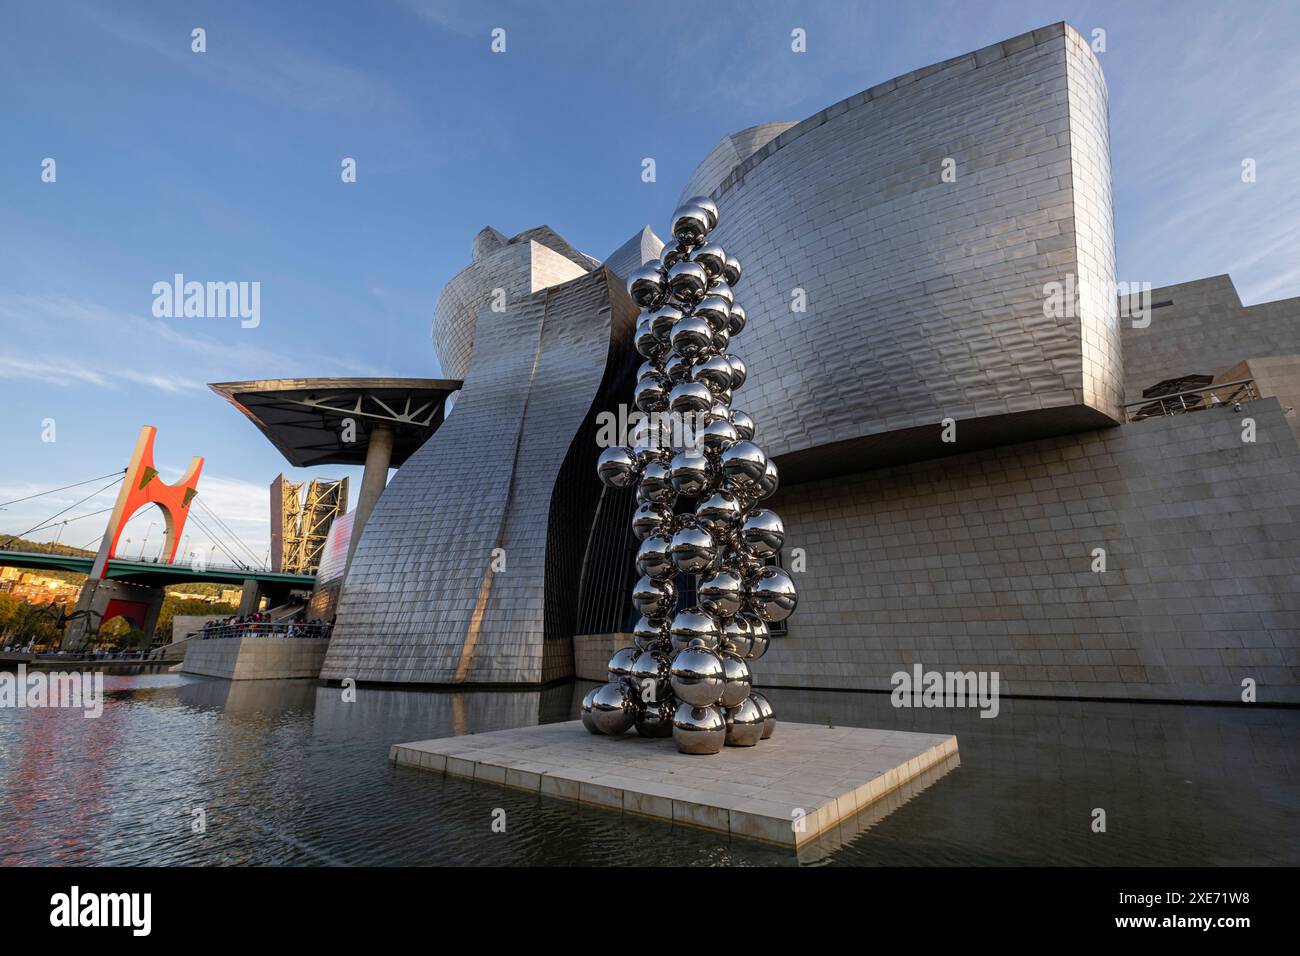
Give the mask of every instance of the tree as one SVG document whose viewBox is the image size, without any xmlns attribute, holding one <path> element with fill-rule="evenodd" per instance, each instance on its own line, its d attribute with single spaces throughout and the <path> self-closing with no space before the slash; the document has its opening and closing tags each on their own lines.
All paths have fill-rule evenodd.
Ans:
<svg viewBox="0 0 1300 956">
<path fill-rule="evenodd" d="M 0 638 L 7 636 L 19 621 L 23 603 L 8 593 L 0 593 Z"/>
</svg>

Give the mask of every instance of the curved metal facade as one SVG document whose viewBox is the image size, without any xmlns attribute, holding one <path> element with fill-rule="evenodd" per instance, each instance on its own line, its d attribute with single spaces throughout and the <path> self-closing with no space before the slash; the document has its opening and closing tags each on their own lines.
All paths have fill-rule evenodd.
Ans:
<svg viewBox="0 0 1300 956">
<path fill-rule="evenodd" d="M 477 316 L 473 356 L 457 406 L 440 430 L 396 473 L 373 512 L 353 558 L 322 678 L 393 682 L 456 683 L 541 683 L 570 675 L 579 572 L 598 493 L 594 415 L 628 387 L 630 338 L 636 311 L 618 278 L 603 268 L 515 302 L 505 314 L 484 310 Z"/>
<path fill-rule="evenodd" d="M 1087 43 L 1060 23 L 897 78 L 842 101 L 777 135 L 721 178 L 711 194 L 723 212 L 715 240 L 746 264 L 738 296 L 749 312 L 750 330 L 737 346 L 755 384 L 744 393 L 745 409 L 763 424 L 763 447 L 778 456 L 786 477 L 808 477 L 945 454 L 938 423 L 951 417 L 963 431 L 962 449 L 1117 423 L 1122 384 L 1118 326 L 1113 317 L 1113 240 L 1104 80 Z M 1062 317 L 1046 315 L 1047 286 L 1057 281 L 1066 289 L 1108 287 L 1076 297 Z M 691 181 L 717 179 L 716 148 Z"/>
<path fill-rule="evenodd" d="M 568 281 L 592 270 L 597 263 L 572 247 L 547 226 L 540 226 L 508 239 L 489 226 L 476 235 L 473 245 L 474 261 L 450 280 L 439 297 L 432 322 L 432 335 L 445 378 L 465 378 L 474 344 L 475 329 L 480 311 L 504 304 L 505 309 L 513 308 L 513 304 L 551 286 Z"/>
</svg>

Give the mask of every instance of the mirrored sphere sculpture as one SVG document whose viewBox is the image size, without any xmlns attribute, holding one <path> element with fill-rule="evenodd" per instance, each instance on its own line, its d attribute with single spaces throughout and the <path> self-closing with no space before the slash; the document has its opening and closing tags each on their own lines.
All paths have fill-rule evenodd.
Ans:
<svg viewBox="0 0 1300 956">
<path fill-rule="evenodd" d="M 637 715 L 637 711 L 630 685 L 622 681 L 611 681 L 596 689 L 591 701 L 591 721 L 601 733 L 612 736 L 617 736 L 627 732 L 633 725 Z"/>
<path fill-rule="evenodd" d="M 703 195 L 689 197 L 671 216 L 671 239 L 658 257 L 631 272 L 627 293 L 642 310 L 632 341 L 642 358 L 631 403 L 644 415 L 622 445 L 602 450 L 596 467 L 601 481 L 612 490 L 636 489 L 632 528 L 638 544 L 632 604 L 641 616 L 633 628 L 634 647 L 621 648 L 609 661 L 610 681 L 582 698 L 582 722 L 590 732 L 619 735 L 634 727 L 643 738 L 671 737 L 684 754 L 717 754 L 724 745 L 750 748 L 771 735 L 776 721 L 767 698 L 753 690 L 752 664 L 769 650 L 773 626 L 789 617 L 798 603 L 792 576 L 776 565 L 786 542 L 786 529 L 776 512 L 760 505 L 780 487 L 778 467 L 754 441 L 755 424 L 751 415 L 733 406 L 734 393 L 747 384 L 749 373 L 736 338 L 746 330 L 747 314 L 735 293 L 743 274 L 741 263 L 710 238 L 721 214 L 714 200 Z"/>
<path fill-rule="evenodd" d="M 675 711 L 672 735 L 679 751 L 686 754 L 715 754 L 720 752 L 726 741 L 726 727 L 724 718 L 716 706 L 697 707 L 682 702 Z"/>
<path fill-rule="evenodd" d="M 603 733 L 596 725 L 592 713 L 592 701 L 596 694 L 599 688 L 592 688 L 583 697 L 580 708 L 581 719 L 584 726 L 589 732 L 595 735 L 599 735 Z"/>
<path fill-rule="evenodd" d="M 757 692 L 751 693 L 751 698 L 758 707 L 763 717 L 763 728 L 761 739 L 767 739 L 771 737 L 775 727 L 775 718 L 772 708 L 765 695 Z"/>
<path fill-rule="evenodd" d="M 725 679 L 725 666 L 718 654 L 702 645 L 686 647 L 677 653 L 672 662 L 670 682 L 673 694 L 681 701 L 699 707 L 709 706 L 717 703 L 722 695 Z"/>
<path fill-rule="evenodd" d="M 726 706 L 723 711 L 726 729 L 726 745 L 747 747 L 757 745 L 762 738 L 766 719 L 752 696 L 747 696 L 735 706 Z"/>
</svg>

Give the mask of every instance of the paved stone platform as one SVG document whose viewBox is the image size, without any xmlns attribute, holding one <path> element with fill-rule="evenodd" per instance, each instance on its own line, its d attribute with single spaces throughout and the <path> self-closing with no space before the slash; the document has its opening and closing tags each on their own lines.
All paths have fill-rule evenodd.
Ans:
<svg viewBox="0 0 1300 956">
<path fill-rule="evenodd" d="M 648 740 L 633 734 L 618 738 L 592 736 L 577 720 L 508 730 L 392 745 L 389 758 L 398 764 L 506 786 L 796 848 L 863 812 L 888 794 L 942 764 L 950 766 L 958 759 L 956 736 L 779 722 L 773 737 L 752 748 L 726 748 L 718 755 L 683 755 L 670 739 Z"/>
</svg>

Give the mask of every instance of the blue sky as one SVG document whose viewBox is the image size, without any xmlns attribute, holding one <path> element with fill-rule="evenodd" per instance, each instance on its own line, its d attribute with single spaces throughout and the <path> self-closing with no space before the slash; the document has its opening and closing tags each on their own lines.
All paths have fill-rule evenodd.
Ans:
<svg viewBox="0 0 1300 956">
<path fill-rule="evenodd" d="M 252 426 L 204 386 L 210 381 L 314 375 L 438 375 L 428 322 L 440 287 L 468 262 L 472 236 L 487 223 L 510 235 L 545 222 L 592 256 L 603 257 L 646 222 L 660 232 L 688 173 L 722 135 L 760 122 L 798 119 L 887 78 L 1062 19 L 1086 35 L 1106 31 L 1119 279 L 1163 285 L 1228 272 L 1247 303 L 1300 295 L 1300 54 L 1300 4 L 994 3 L 561 2 L 49 3 L 0 6 L 0 224 L 0 501 L 122 468 L 141 424 L 158 425 L 157 458 L 166 478 L 176 478 L 193 454 L 204 454 L 203 498 L 259 553 L 268 541 L 266 486 L 285 463 Z M 246 330 L 236 320 L 154 318 L 152 285 L 178 272 L 192 279 L 261 282 L 261 324 Z M 0 534 L 16 533 L 97 485 L 33 506 L 19 503 L 0 512 Z M 103 526 L 92 518 L 35 536 L 86 544 Z M 790 53 L 790 31 L 807 30 L 808 53 Z M 342 158 L 357 159 L 358 182 L 340 182 Z M 192 28 L 207 30 L 207 53 L 190 52 Z M 656 158 L 658 182 L 641 182 L 642 158 Z M 506 54 L 489 51 L 494 27 L 506 29 Z M 1256 159 L 1258 182 L 1241 183 L 1241 161 Z M 57 183 L 40 181 L 45 157 L 57 162 Z M 326 468 L 290 474 L 333 477 L 356 469 Z M 57 441 L 41 441 L 46 418 L 56 420 Z M 106 494 L 68 516 L 112 503 Z M 148 513 L 132 524 L 142 544 Z"/>
</svg>

